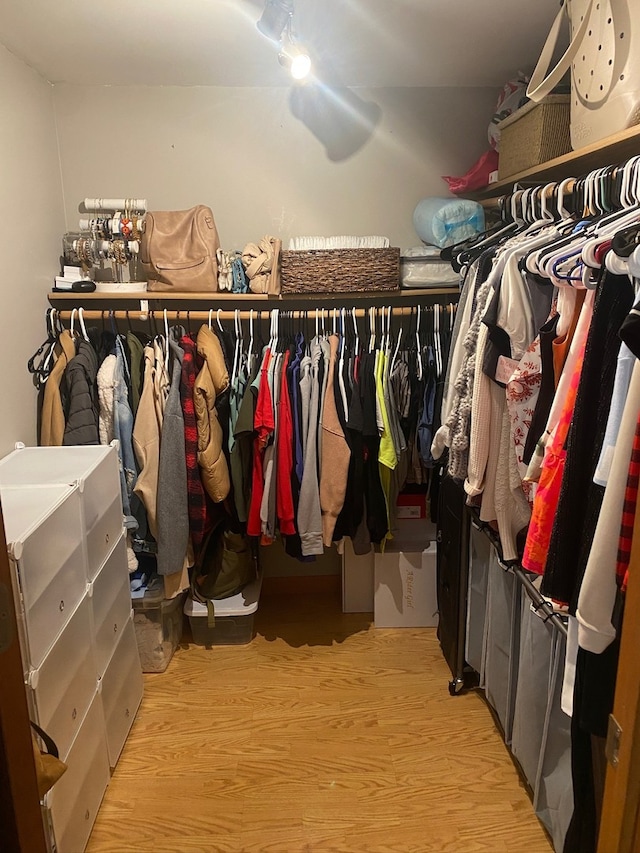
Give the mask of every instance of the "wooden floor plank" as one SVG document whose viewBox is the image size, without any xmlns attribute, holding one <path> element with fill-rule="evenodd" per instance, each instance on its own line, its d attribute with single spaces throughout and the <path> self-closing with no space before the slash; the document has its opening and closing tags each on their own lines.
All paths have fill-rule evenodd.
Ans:
<svg viewBox="0 0 640 853">
<path fill-rule="evenodd" d="M 343 614 L 334 595 L 270 596 L 260 603 L 253 642 L 247 647 L 198 647 L 186 636 L 165 673 L 145 676 L 145 698 L 106 794 L 87 849 L 88 853 L 362 853 L 548 853 L 552 849 L 483 699 L 473 692 L 451 698 L 446 687 L 450 676 L 433 629 L 375 630 L 368 614 Z"/>
</svg>

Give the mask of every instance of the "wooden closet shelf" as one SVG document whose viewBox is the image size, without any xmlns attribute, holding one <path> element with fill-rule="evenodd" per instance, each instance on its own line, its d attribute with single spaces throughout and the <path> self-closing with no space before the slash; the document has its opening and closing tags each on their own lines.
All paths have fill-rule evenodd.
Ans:
<svg viewBox="0 0 640 853">
<path fill-rule="evenodd" d="M 631 157 L 640 154 L 640 124 L 619 132 L 599 141 L 523 171 L 474 192 L 469 193 L 467 197 L 490 204 L 499 197 L 509 193 L 515 183 L 523 181 L 531 183 L 541 183 L 560 180 L 571 176 L 576 177 L 598 168 L 622 162 Z"/>
<path fill-rule="evenodd" d="M 50 305 L 61 310 L 79 307 L 98 309 L 139 309 L 141 300 L 147 300 L 149 309 L 168 308 L 183 310 L 228 307 L 248 308 L 255 307 L 259 310 L 281 309 L 323 303 L 340 303 L 346 306 L 357 304 L 361 306 L 365 302 L 381 305 L 415 302 L 421 299 L 429 301 L 436 297 L 456 297 L 459 293 L 458 285 L 445 285 L 441 287 L 392 291 L 344 292 L 333 292 L 312 294 L 286 294 L 275 297 L 259 294 L 214 293 L 210 294 L 145 292 L 133 293 L 101 293 L 49 292 L 48 298 Z"/>
</svg>

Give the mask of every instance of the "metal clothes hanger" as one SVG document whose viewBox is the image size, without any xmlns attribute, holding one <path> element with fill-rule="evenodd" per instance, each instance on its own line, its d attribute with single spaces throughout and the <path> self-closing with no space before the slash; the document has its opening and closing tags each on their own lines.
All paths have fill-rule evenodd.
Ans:
<svg viewBox="0 0 640 853">
<path fill-rule="evenodd" d="M 423 369 L 421 348 L 420 333 L 421 307 L 419 304 L 417 307 L 416 330 L 416 343 L 417 351 L 416 355 L 417 363 L 417 375 L 419 380 L 422 380 L 423 376 Z"/>
<path fill-rule="evenodd" d="M 251 307 L 249 314 L 249 328 L 250 334 L 248 351 L 247 355 L 247 359 L 248 369 L 250 373 L 252 369 L 253 346 L 254 342 L 253 312 L 253 310 Z"/>
<path fill-rule="evenodd" d="M 82 335 L 85 341 L 89 343 L 89 339 L 84 321 L 84 307 L 80 307 L 78 310 L 78 317 Z"/>
</svg>

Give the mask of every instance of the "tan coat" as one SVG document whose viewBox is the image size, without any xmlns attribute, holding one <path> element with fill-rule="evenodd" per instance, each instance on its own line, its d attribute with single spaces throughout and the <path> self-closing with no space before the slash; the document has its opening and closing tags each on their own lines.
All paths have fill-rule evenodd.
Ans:
<svg viewBox="0 0 640 853">
<path fill-rule="evenodd" d="M 343 507 L 346 493 L 348 474 L 351 452 L 338 416 L 335 400 L 334 380 L 338 345 L 338 335 L 330 335 L 330 358 L 321 427 L 322 452 L 319 487 L 323 529 L 323 540 L 326 547 L 331 546 L 337 519 Z"/>
<path fill-rule="evenodd" d="M 156 405 L 155 358 L 153 344 L 148 344 L 144 349 L 144 373 L 143 386 L 133 431 L 133 447 L 140 470 L 133 492 L 139 497 L 145 507 L 149 529 L 154 537 L 157 538 L 157 516 L 156 509 L 161 425 L 158 420 L 158 414 Z"/>
<path fill-rule="evenodd" d="M 64 372 L 69 362 L 76 354 L 75 343 L 70 331 L 64 329 L 59 336 L 56 348 L 60 350 L 57 355 L 57 359 L 50 372 L 45 385 L 42 410 L 40 440 L 41 446 L 62 446 L 65 427 L 65 420 L 60 391 L 60 387 Z"/>
<path fill-rule="evenodd" d="M 230 489 L 230 477 L 226 458 L 223 451 L 223 431 L 218 419 L 215 404 L 217 396 L 229 387 L 229 377 L 220 343 L 214 332 L 204 324 L 197 335 L 197 351 L 204 360 L 204 364 L 196 379 L 194 389 L 194 403 L 197 421 L 198 443 L 198 462 L 200 466 L 203 486 L 214 502 L 221 502 L 228 496 Z"/>
</svg>

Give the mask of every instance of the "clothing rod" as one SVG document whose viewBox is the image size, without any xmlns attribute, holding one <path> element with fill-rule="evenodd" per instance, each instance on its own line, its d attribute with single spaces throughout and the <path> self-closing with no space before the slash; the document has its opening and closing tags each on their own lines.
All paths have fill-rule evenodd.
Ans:
<svg viewBox="0 0 640 853">
<path fill-rule="evenodd" d="M 518 566 L 512 566 L 514 574 L 524 588 L 528 596 L 532 601 L 537 613 L 544 613 L 545 621 L 550 618 L 558 629 L 566 638 L 567 634 L 567 628 L 562 619 L 561 615 L 553 610 L 553 606 L 539 592 L 532 583 L 523 569 Z"/>
<path fill-rule="evenodd" d="M 146 319 L 148 317 L 158 320 L 163 320 L 165 316 L 165 310 L 146 310 L 138 307 L 127 310 L 83 310 L 83 319 L 91 321 L 111 318 L 118 320 Z M 175 321 L 186 320 L 188 315 L 191 320 L 208 322 L 209 318 L 233 321 L 236 316 L 235 310 L 191 310 L 185 309 L 180 311 L 174 310 L 166 310 L 167 321 Z M 305 310 L 280 308 L 276 309 L 264 308 L 251 311 L 244 309 L 239 309 L 238 316 L 240 320 L 259 319 L 260 315 L 271 315 L 272 310 L 279 310 L 282 315 L 289 313 L 301 317 L 305 314 Z M 392 318 L 415 315 L 417 311 L 417 306 L 391 306 L 391 314 Z M 58 317 L 63 321 L 70 321 L 73 311 L 77 316 L 78 309 L 58 311 Z M 368 317 L 368 309 L 355 308 L 355 318 L 360 319 Z M 332 319 L 334 308 L 324 308 L 325 323 L 327 318 Z M 306 310 L 306 314 L 309 320 L 315 320 L 316 308 Z M 353 309 L 345 307 L 345 313 L 351 318 L 353 314 Z M 380 321 L 382 314 L 381 309 L 376 315 L 376 322 Z M 341 308 L 335 308 L 336 318 L 340 317 Z M 322 309 L 318 308 L 318 317 L 322 316 Z M 423 313 L 428 309 L 422 308 Z"/>
<path fill-rule="evenodd" d="M 560 632 L 567 637 L 567 628 L 560 614 L 553 610 L 553 606 L 532 583 L 525 570 L 517 564 L 507 564 L 503 561 L 498 538 L 492 529 L 486 524 L 478 520 L 477 513 L 471 510 L 474 526 L 486 535 L 497 553 L 499 565 L 505 570 L 512 570 L 514 575 L 524 589 L 534 606 L 537 613 L 543 613 L 544 621 L 551 620 Z"/>
</svg>

